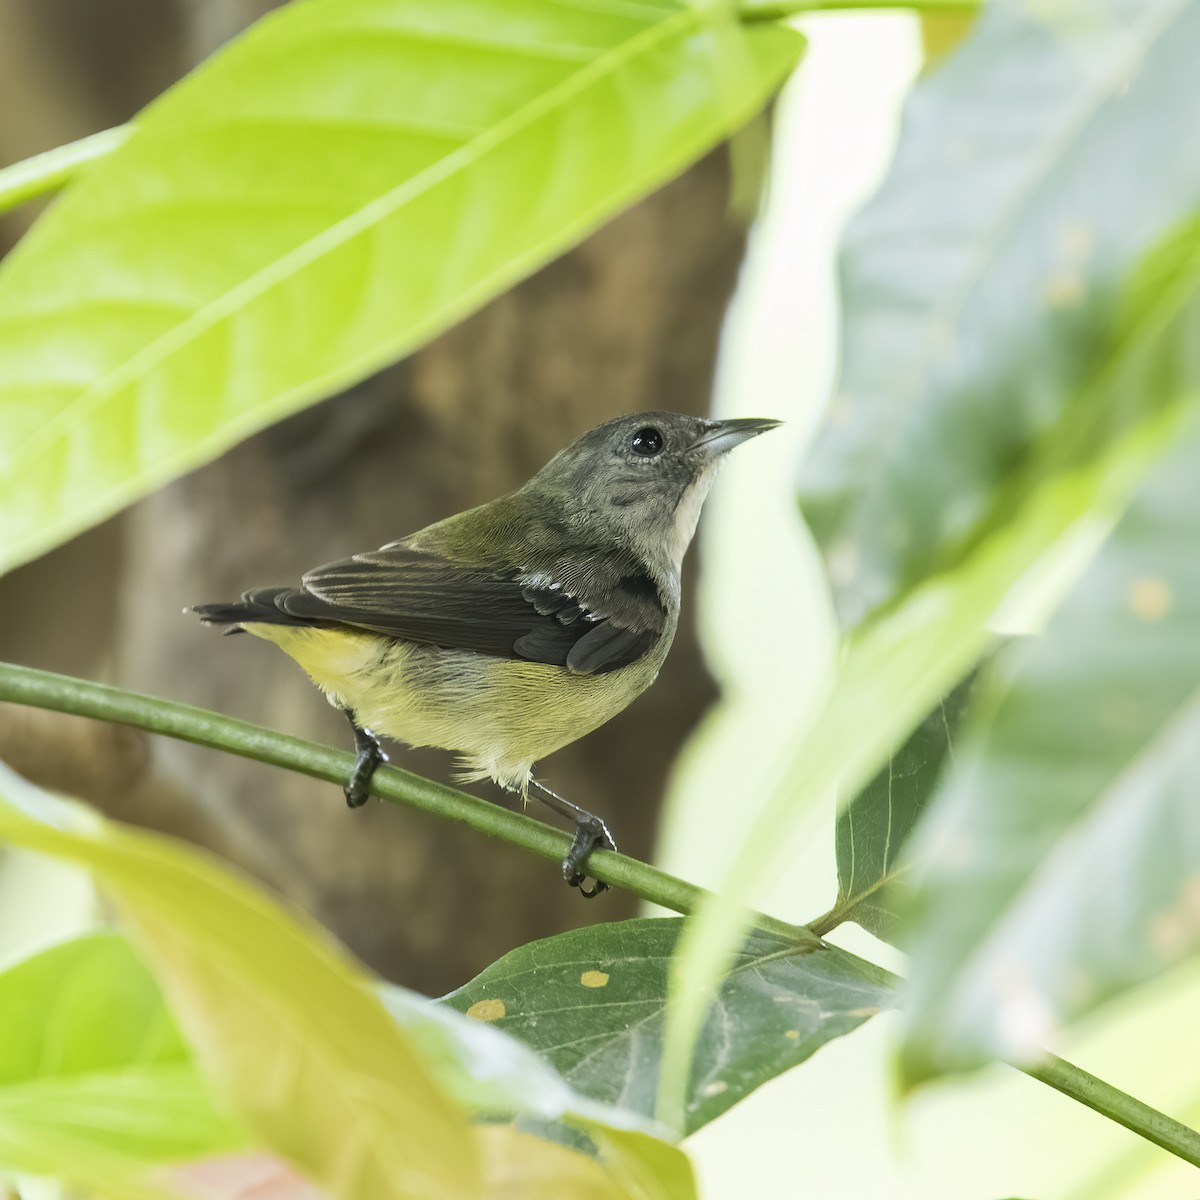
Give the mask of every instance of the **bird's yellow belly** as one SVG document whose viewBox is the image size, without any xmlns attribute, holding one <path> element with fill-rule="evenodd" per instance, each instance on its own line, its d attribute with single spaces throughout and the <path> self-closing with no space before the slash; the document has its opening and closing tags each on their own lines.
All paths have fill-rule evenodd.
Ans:
<svg viewBox="0 0 1200 1200">
<path fill-rule="evenodd" d="M 463 755 L 462 779 L 494 778 L 501 786 L 524 791 L 533 763 L 605 723 L 654 681 L 671 639 L 665 637 L 645 659 L 616 671 L 592 676 L 572 674 L 558 666 L 435 648 L 361 632 L 248 623 L 246 631 L 276 643 L 307 671 L 334 704 L 352 711 L 359 725 L 414 746 L 431 745 Z"/>
</svg>

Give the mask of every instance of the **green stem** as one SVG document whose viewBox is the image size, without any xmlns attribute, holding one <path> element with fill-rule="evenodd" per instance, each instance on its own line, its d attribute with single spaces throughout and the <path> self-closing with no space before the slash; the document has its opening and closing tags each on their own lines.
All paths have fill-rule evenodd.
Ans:
<svg viewBox="0 0 1200 1200">
<path fill-rule="evenodd" d="M 1200 1167 L 1200 1133 L 1149 1106 L 1078 1067 L 1056 1056 L 1051 1056 L 1043 1066 L 1026 1068 L 1026 1073 L 1195 1166 Z"/>
<path fill-rule="evenodd" d="M 36 197 L 60 189 L 82 168 L 113 151 L 126 141 L 131 131 L 130 126 L 126 125 L 105 130 L 0 169 L 0 214 Z"/>
<path fill-rule="evenodd" d="M 276 732 L 209 711 L 92 682 L 7 663 L 0 663 L 0 699 L 130 726 L 220 750 L 339 784 L 347 779 L 354 764 L 354 755 Z M 377 769 L 369 787 L 373 795 L 457 822 L 560 863 L 572 840 L 567 834 L 530 817 L 395 767 Z M 693 912 L 707 893 L 702 889 L 628 856 L 609 851 L 595 851 L 588 859 L 589 870 L 608 883 L 682 915 Z M 802 945 L 817 945 L 809 930 L 757 913 L 752 922 L 766 932 Z"/>
<path fill-rule="evenodd" d="M 751 0 L 739 9 L 738 15 L 741 22 L 775 21 L 823 12 L 896 10 L 916 12 L 921 15 L 942 14 L 973 14 L 981 7 L 981 0 L 766 0 L 762 3 L 755 3 Z"/>
<path fill-rule="evenodd" d="M 354 762 L 354 755 L 281 734 L 206 710 L 125 691 L 121 689 L 12 664 L 0 663 L 0 699 L 130 726 L 217 749 L 339 784 L 347 778 Z M 372 794 L 460 823 L 551 860 L 561 861 L 571 841 L 568 835 L 530 818 L 395 767 L 378 769 L 371 783 Z M 1052 1055 L 1041 1067 L 1023 1068 L 1026 1073 L 1188 1162 L 1200 1167 L 1200 1134 L 1060 1058 Z M 588 861 L 599 877 L 644 899 L 685 915 L 693 911 L 708 893 L 701 888 L 616 852 L 596 851 Z M 813 943 L 810 930 L 757 913 L 752 920 L 761 930 L 803 945 Z"/>
</svg>

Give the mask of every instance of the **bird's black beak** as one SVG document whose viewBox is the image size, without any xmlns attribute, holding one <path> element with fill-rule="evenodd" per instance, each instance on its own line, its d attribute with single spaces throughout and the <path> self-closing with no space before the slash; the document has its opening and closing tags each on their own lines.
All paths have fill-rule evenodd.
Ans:
<svg viewBox="0 0 1200 1200">
<path fill-rule="evenodd" d="M 702 431 L 693 444 L 693 449 L 702 449 L 713 458 L 723 455 L 741 443 L 770 430 L 781 424 L 778 420 L 766 418 L 741 418 L 743 419 L 713 420 L 704 422 Z"/>
</svg>

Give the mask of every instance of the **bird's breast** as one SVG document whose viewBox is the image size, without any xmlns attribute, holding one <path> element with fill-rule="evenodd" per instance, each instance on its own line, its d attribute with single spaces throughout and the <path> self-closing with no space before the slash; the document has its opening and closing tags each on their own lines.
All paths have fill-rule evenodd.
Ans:
<svg viewBox="0 0 1200 1200">
<path fill-rule="evenodd" d="M 360 725 L 410 745 L 431 745 L 463 754 L 468 761 L 470 776 L 490 775 L 508 786 L 522 785 L 532 764 L 598 727 L 620 712 L 655 680 L 674 633 L 674 623 L 643 657 L 627 666 L 602 674 L 580 675 L 560 666 L 453 650 L 342 629 L 257 625 L 248 630 L 277 644 L 306 670 L 334 704 L 352 711 Z"/>
</svg>

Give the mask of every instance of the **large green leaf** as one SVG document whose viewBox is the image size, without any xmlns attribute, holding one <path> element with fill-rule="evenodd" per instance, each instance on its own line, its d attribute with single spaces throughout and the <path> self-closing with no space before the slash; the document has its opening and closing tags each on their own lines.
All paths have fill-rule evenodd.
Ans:
<svg viewBox="0 0 1200 1200">
<path fill-rule="evenodd" d="M 489 1126 L 480 1131 L 487 1182 L 479 1200 L 624 1200 L 695 1200 L 696 1195 L 688 1158 L 676 1147 L 640 1137 L 640 1141 L 653 1143 L 658 1153 L 647 1153 L 645 1145 L 632 1146 L 626 1141 L 603 1148 L 599 1158 L 511 1127 Z M 639 1139 L 639 1135 L 622 1134 L 619 1139 Z"/>
<path fill-rule="evenodd" d="M 512 951 L 445 1000 L 455 1008 L 490 1023 L 544 1055 L 574 1089 L 597 1100 L 653 1115 L 662 1048 L 669 964 L 683 923 L 680 919 L 642 919 L 593 926 L 535 942 Z M 687 1103 L 685 1131 L 690 1132 L 714 1119 L 759 1085 L 806 1059 L 826 1042 L 851 1031 L 895 998 L 887 974 L 835 949 L 805 954 L 786 942 L 755 932 L 745 942 L 699 1040 Z"/>
<path fill-rule="evenodd" d="M 1004 653 L 980 684 L 979 709 L 987 717 L 968 727 L 952 769 L 912 842 L 920 886 L 914 899 L 910 996 L 902 1064 L 908 1081 L 997 1058 L 1033 1060 L 1063 1022 L 1200 950 L 1200 630 L 1200 426 L 1157 471 L 1042 637 Z"/>
<path fill-rule="evenodd" d="M 123 939 L 101 933 L 57 946 L 0 973 L 0 1171 L 55 1175 L 79 1183 L 103 1183 L 123 1195 L 152 1185 L 144 1173 L 149 1165 L 226 1152 L 244 1146 L 245 1136 L 237 1124 L 214 1105 L 165 1006 L 158 986 Z"/>
<path fill-rule="evenodd" d="M 1011 518 L 1051 470 L 1086 461 L 1118 427 L 1135 421 L 1166 399 L 1163 388 L 1096 388 L 1107 368 L 1126 277 L 1168 231 L 1200 209 L 1200 156 L 1181 154 L 1200 122 L 1200 7 L 1190 0 L 1100 0 L 1085 4 L 998 0 L 986 7 L 974 34 L 937 70 L 917 85 L 906 110 L 896 159 L 880 192 L 846 232 L 841 266 L 845 315 L 839 390 L 802 473 L 802 505 L 824 548 L 843 615 L 850 623 L 969 553 L 982 534 Z M 1140 337 L 1157 337 L 1152 305 Z M 1070 449 L 1048 454 L 1053 439 Z M 1083 393 L 1092 412 L 1081 419 Z"/>
<path fill-rule="evenodd" d="M 833 794 L 855 795 L 944 693 L 967 674 L 990 643 L 986 628 L 1016 584 L 1037 578 L 1045 595 L 1050 567 L 1081 533 L 1110 523 L 1200 394 L 1200 221 L 1169 224 L 1200 202 L 1200 160 L 1179 161 L 1176 140 L 1193 127 L 1200 78 L 1191 67 L 1200 43 L 1200 7 L 1175 0 L 1142 0 L 1048 32 L 1032 6 L 997 0 L 964 48 L 917 88 L 899 152 L 897 174 L 877 207 L 879 234 L 854 250 L 864 284 L 846 296 L 847 370 L 872 372 L 886 360 L 868 418 L 839 403 L 805 472 L 835 581 L 843 585 L 844 613 L 853 619 L 902 589 L 892 606 L 859 625 L 847 643 L 828 697 L 765 801 L 716 896 L 703 903 L 672 968 L 678 997 L 668 1031 L 659 1116 L 673 1124 L 681 1115 L 690 1052 L 715 982 L 736 946 L 755 890 L 778 871 L 794 824 Z M 914 299 L 962 258 L 954 256 L 999 195 L 1018 201 L 1044 177 L 1072 185 L 1047 189 L 1034 207 L 1010 206 L 989 229 L 1003 253 L 985 252 L 946 295 L 971 297 L 969 309 L 947 308 L 949 325 Z M 904 354 L 923 343 L 921 332 L 950 356 L 915 401 L 891 404 L 890 396 L 910 381 Z M 1045 250 L 1072 246 L 1081 302 L 1068 305 Z M 1118 151 L 1129 144 L 1136 169 L 1162 184 L 1157 192 L 1130 183 L 1142 208 L 1125 203 L 1129 171 Z M 1109 103 L 1094 84 L 1122 71 L 1120 98 Z M 979 195 L 973 199 L 961 186 L 962 159 L 974 162 Z M 1024 121 L 1018 132 L 998 119 L 1009 108 Z M 1031 282 L 1056 285 L 1048 308 Z M 986 480 L 986 511 L 978 507 L 975 479 Z M 1019 174 L 1036 144 L 1038 172 Z M 1038 236 L 1010 247 L 1005 239 L 1019 230 Z M 929 326 L 907 320 L 913 310 L 927 314 Z M 1012 172 L 1028 186 L 1012 191 Z M 1075 119 L 1063 124 L 1063 102 Z"/>
<path fill-rule="evenodd" d="M 832 909 L 811 926 L 821 935 L 849 919 L 881 938 L 894 942 L 898 931 L 896 888 L 912 865 L 900 853 L 933 793 L 939 776 L 952 752 L 958 728 L 973 682 L 973 677 L 945 696 L 872 780 L 837 816 L 835 841 L 839 893 Z"/>
<path fill-rule="evenodd" d="M 432 336 L 584 236 L 596 224 L 682 170 L 761 107 L 798 60 L 800 36 L 771 22 L 739 27 L 729 7 L 669 0 L 598 4 L 585 0 L 300 0 L 263 21 L 146 110 L 129 140 L 73 187 L 0 267 L 0 568 L 28 559 L 280 417 L 359 378 Z"/>
<path fill-rule="evenodd" d="M 464 1198 L 475 1195 L 480 1174 L 475 1142 L 464 1117 L 431 1081 L 415 1050 L 369 987 L 358 967 L 320 932 L 287 913 L 276 901 L 202 855 L 168 839 L 104 822 L 81 808 L 52 800 L 0 765 L 0 840 L 79 863 L 92 873 L 124 913 L 209 1081 L 261 1140 L 339 1198 L 393 1200 L 397 1193 Z"/>
</svg>

